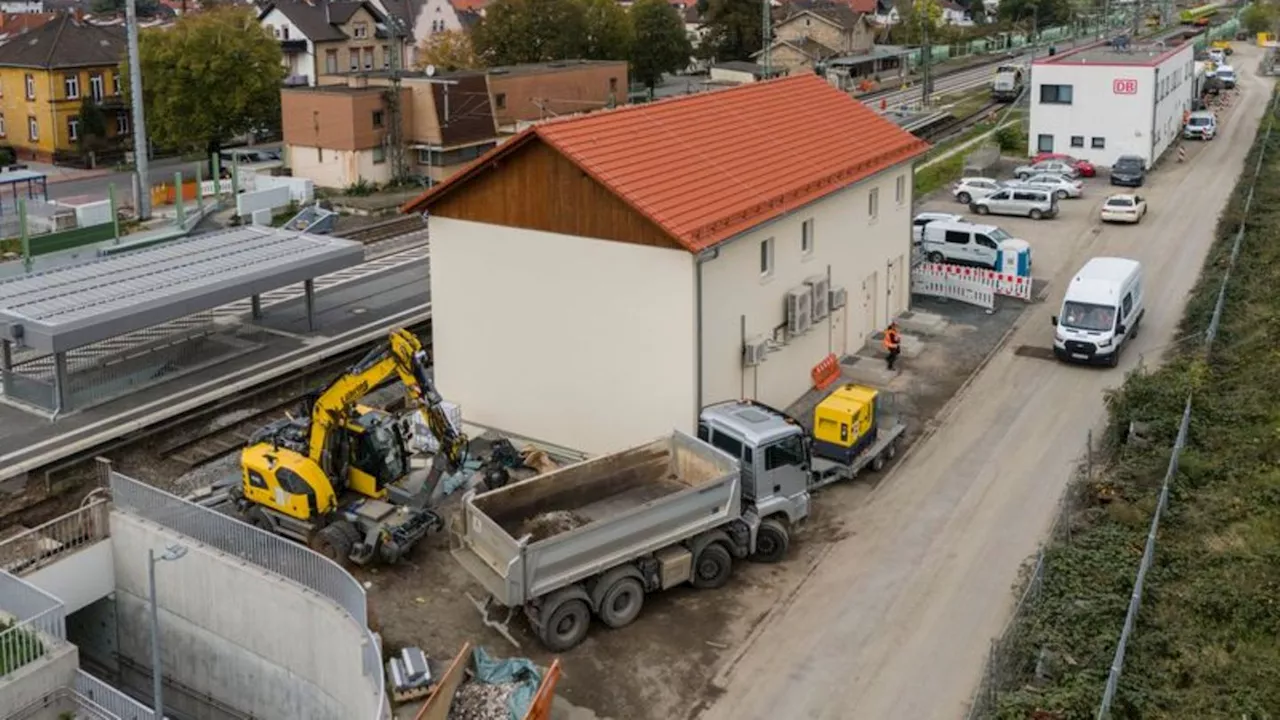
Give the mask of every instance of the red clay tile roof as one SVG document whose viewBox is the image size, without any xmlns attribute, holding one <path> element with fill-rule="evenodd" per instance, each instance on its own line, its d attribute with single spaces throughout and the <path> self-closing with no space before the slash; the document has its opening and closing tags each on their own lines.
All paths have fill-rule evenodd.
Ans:
<svg viewBox="0 0 1280 720">
<path fill-rule="evenodd" d="M 422 212 L 437 198 L 493 166 L 492 162 L 536 138 L 548 144 L 693 252 L 698 252 L 762 223 L 923 153 L 928 145 L 812 74 L 806 74 L 549 122 L 533 126 L 405 206 L 404 212 Z"/>
</svg>

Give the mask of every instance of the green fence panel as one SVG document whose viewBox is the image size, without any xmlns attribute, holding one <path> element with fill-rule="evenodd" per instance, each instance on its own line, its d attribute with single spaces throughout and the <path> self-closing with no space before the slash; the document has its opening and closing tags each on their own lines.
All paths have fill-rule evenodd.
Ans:
<svg viewBox="0 0 1280 720">
<path fill-rule="evenodd" d="M 31 256 L 38 256 L 56 252 L 65 251 L 115 238 L 114 223 L 104 223 L 96 225 L 76 228 L 59 232 L 31 237 L 29 241 Z"/>
</svg>

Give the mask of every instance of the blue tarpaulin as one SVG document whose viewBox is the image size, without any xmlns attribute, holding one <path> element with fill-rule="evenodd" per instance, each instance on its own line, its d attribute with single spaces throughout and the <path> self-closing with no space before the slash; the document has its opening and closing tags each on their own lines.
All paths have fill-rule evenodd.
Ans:
<svg viewBox="0 0 1280 720">
<path fill-rule="evenodd" d="M 517 686 L 508 698 L 508 711 L 510 720 L 523 720 L 533 702 L 542 680 L 541 673 L 533 662 L 524 658 L 514 658 L 503 660 L 494 660 L 482 647 L 476 647 L 473 651 L 472 663 L 476 681 L 487 684 L 504 684 L 513 683 Z"/>
</svg>

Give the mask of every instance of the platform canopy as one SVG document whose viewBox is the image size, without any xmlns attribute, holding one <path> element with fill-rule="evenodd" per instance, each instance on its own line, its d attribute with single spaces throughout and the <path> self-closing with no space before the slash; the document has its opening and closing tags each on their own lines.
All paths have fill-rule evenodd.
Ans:
<svg viewBox="0 0 1280 720">
<path fill-rule="evenodd" d="M 364 260 L 363 245 L 345 239 L 257 227 L 244 227 L 203 234 L 128 253 L 0 281 L 0 338 L 41 352 L 62 352 L 179 318 L 359 264 Z"/>
</svg>

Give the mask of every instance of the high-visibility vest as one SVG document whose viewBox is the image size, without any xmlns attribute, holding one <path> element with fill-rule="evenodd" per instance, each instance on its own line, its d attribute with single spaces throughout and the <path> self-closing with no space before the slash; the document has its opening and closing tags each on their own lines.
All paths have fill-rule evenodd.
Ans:
<svg viewBox="0 0 1280 720">
<path fill-rule="evenodd" d="M 889 350 L 897 349 L 900 343 L 900 339 L 898 333 L 892 329 L 885 332 L 883 340 L 883 345 L 884 349 Z"/>
</svg>

